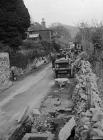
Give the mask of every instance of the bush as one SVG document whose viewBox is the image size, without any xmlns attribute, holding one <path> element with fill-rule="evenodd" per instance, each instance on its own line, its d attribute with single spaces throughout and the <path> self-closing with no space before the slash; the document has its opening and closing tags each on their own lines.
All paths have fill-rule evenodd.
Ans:
<svg viewBox="0 0 103 140">
<path fill-rule="evenodd" d="M 23 53 L 25 53 L 23 54 L 27 53 L 25 54 L 32 53 L 33 57 L 34 57 L 34 56 L 38 58 L 39 57 L 47 55 L 50 53 L 51 49 L 50 47 L 51 47 L 49 42 L 45 41 L 40 41 L 36 42 L 32 40 L 26 40 L 24 41 L 23 42 L 21 47 L 20 47 Z"/>
<path fill-rule="evenodd" d="M 26 40 L 22 42 L 21 50 L 22 49 L 26 49 L 24 50 L 33 49 L 36 48 L 34 49 L 38 48 L 41 48 L 42 46 L 40 42 L 36 42 L 32 40 Z"/>
<path fill-rule="evenodd" d="M 29 64 L 33 62 L 35 58 L 38 58 L 44 55 L 44 52 L 41 50 L 35 50 L 32 49 L 28 50 L 24 50 L 20 52 L 10 54 L 10 64 L 11 66 L 15 66 L 19 68 L 25 69 L 27 66 Z"/>
<path fill-rule="evenodd" d="M 19 68 L 23 68 L 22 69 L 26 68 L 26 67 L 28 63 L 28 57 L 27 56 L 22 54 L 23 53 L 18 53 L 10 55 L 10 64 L 11 66 L 15 66 Z"/>
<path fill-rule="evenodd" d="M 11 66 L 15 66 L 19 68 L 25 69 L 27 66 L 29 64 L 33 62 L 35 58 L 44 57 L 42 56 L 46 56 L 53 50 L 53 46 L 54 48 L 57 52 L 60 48 L 60 45 L 59 45 L 55 43 L 52 44 L 52 49 L 50 48 L 51 46 L 50 46 L 51 44 L 46 41 L 38 42 L 37 42 L 30 40 L 26 40 L 24 41 L 23 42 L 21 47 L 20 45 L 20 49 L 22 49 L 17 52 L 16 53 L 12 51 L 11 53 L 10 51 L 10 62 Z"/>
<path fill-rule="evenodd" d="M 91 54 L 93 55 L 90 55 L 88 60 L 91 64 L 94 68 L 95 66 L 95 65 L 98 60 L 96 56 L 94 55 L 96 54 Z"/>
</svg>

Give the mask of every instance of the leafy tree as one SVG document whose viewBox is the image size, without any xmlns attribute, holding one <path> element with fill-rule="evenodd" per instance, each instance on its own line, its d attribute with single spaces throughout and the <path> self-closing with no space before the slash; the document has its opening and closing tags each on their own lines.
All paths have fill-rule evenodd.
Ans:
<svg viewBox="0 0 103 140">
<path fill-rule="evenodd" d="M 53 48 L 56 52 L 59 52 L 61 48 L 61 45 L 57 43 L 54 41 L 52 42 Z"/>
<path fill-rule="evenodd" d="M 82 37 L 81 31 L 80 33 L 79 31 L 76 35 L 74 41 L 75 39 L 75 42 L 81 43 Z"/>
<path fill-rule="evenodd" d="M 24 39 L 25 37 L 25 32 L 29 26 L 30 24 L 30 17 L 27 9 L 24 4 L 23 0 L 0 0 L 0 41 L 5 44 L 8 45 L 15 50 L 17 50 L 19 45 L 21 44 L 23 38 Z"/>
</svg>

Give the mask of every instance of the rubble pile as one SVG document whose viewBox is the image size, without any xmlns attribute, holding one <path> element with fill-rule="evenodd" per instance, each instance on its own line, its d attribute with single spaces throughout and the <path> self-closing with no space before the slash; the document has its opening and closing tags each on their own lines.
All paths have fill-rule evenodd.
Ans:
<svg viewBox="0 0 103 140">
<path fill-rule="evenodd" d="M 41 133 L 48 132 L 52 132 L 54 128 L 53 127 L 53 117 L 52 117 L 48 114 L 49 115 L 41 114 L 40 115 L 36 116 L 38 115 L 34 116 L 36 115 L 33 115 L 33 122 L 32 126 L 31 133 L 36 133 L 40 132 Z"/>
<path fill-rule="evenodd" d="M 97 85 L 97 79 L 96 75 L 92 72 L 92 69 L 90 64 L 88 61 L 79 59 L 79 63 L 77 63 L 76 67 L 79 67 L 79 71 L 77 72 L 76 76 L 77 82 L 77 86 L 76 84 L 75 90 L 73 94 L 72 99 L 74 103 L 74 111 L 73 109 L 75 116 L 76 125 L 75 134 L 75 139 L 77 140 L 81 140 L 98 139 L 103 139 L 103 106 L 101 98 L 99 97 L 99 93 Z M 79 64 L 79 66 L 77 65 Z"/>
</svg>

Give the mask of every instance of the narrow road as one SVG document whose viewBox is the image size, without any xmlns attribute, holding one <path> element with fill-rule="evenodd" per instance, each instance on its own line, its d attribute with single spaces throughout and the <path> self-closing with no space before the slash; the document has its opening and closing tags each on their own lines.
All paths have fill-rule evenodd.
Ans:
<svg viewBox="0 0 103 140">
<path fill-rule="evenodd" d="M 25 109 L 28 105 L 32 107 L 33 105 L 35 108 L 39 108 L 42 100 L 46 95 L 50 89 L 54 82 L 53 81 L 53 75 L 52 70 L 50 65 L 47 66 L 39 72 L 32 74 L 27 77 L 23 80 L 18 82 L 12 87 L 4 92 L 5 93 L 0 94 L 0 128 L 0 132 L 5 131 L 5 127 L 6 127 L 6 129 L 9 124 L 9 122 L 12 122 L 12 120 L 17 119 L 20 115 Z M 8 93 L 8 97 L 7 95 Z"/>
</svg>

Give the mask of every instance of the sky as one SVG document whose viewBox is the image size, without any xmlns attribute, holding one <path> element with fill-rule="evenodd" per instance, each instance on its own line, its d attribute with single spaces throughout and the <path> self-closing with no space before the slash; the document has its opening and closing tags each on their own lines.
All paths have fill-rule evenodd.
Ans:
<svg viewBox="0 0 103 140">
<path fill-rule="evenodd" d="M 87 22 L 89 24 L 93 24 L 98 22 L 103 22 L 103 0 L 24 0 L 24 2 L 26 6 L 27 7 L 31 17 L 34 22 L 41 22 L 41 19 L 44 18 L 48 26 L 49 25 L 53 23 L 61 23 L 69 25 L 77 25 L 82 22 Z"/>
</svg>

